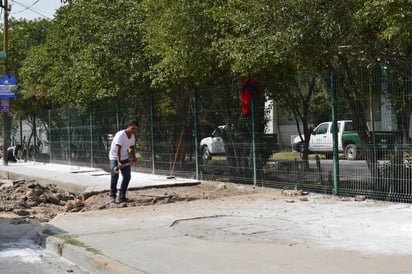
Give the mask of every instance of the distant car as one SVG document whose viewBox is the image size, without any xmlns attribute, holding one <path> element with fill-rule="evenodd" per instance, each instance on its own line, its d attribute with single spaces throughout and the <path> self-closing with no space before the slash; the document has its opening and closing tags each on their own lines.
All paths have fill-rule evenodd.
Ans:
<svg viewBox="0 0 412 274">
<path fill-rule="evenodd" d="M 225 155 L 224 142 L 220 134 L 225 128 L 227 126 L 220 126 L 219 125 L 218 130 L 214 130 L 211 134 L 211 136 L 201 139 L 200 146 L 202 157 L 204 160 L 208 160 L 212 159 L 212 156 L 219 155 Z"/>
</svg>

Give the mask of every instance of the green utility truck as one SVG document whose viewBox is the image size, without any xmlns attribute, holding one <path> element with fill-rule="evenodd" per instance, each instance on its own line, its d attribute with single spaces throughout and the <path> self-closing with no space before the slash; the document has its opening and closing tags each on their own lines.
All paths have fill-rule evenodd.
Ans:
<svg viewBox="0 0 412 274">
<path fill-rule="evenodd" d="M 355 160 L 361 157 L 362 153 L 365 149 L 371 149 L 378 152 L 377 157 L 381 158 L 385 155 L 387 151 L 394 148 L 396 133 L 392 131 L 367 131 L 367 144 L 364 145 L 358 133 L 353 129 L 352 120 L 343 120 L 337 122 L 338 126 L 338 150 L 345 155 L 346 159 L 351 160 Z M 307 145 L 309 153 L 318 153 L 325 154 L 326 158 L 332 158 L 333 152 L 333 143 L 332 122 L 325 122 L 318 125 L 313 131 L 308 145 Z M 303 136 L 298 136 L 293 139 L 292 148 L 300 152 L 304 149 L 305 145 Z"/>
</svg>

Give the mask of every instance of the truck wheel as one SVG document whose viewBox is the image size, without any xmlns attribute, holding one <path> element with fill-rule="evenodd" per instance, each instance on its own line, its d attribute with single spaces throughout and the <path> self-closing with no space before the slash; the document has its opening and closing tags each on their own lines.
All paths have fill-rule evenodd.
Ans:
<svg viewBox="0 0 412 274">
<path fill-rule="evenodd" d="M 303 160 L 304 158 L 304 152 L 302 148 L 299 152 L 300 158 L 301 159 Z"/>
<path fill-rule="evenodd" d="M 308 158 L 309 153 L 308 149 L 306 149 L 303 147 L 302 147 L 299 152 L 300 158 L 303 160 L 307 160 Z"/>
<path fill-rule="evenodd" d="M 354 144 L 350 144 L 345 147 L 345 156 L 347 160 L 356 160 L 357 158 L 357 152 L 356 145 Z"/>
<path fill-rule="evenodd" d="M 206 161 L 211 159 L 212 157 L 209 150 L 207 146 L 203 147 L 202 151 L 203 159 L 206 160 Z"/>
</svg>

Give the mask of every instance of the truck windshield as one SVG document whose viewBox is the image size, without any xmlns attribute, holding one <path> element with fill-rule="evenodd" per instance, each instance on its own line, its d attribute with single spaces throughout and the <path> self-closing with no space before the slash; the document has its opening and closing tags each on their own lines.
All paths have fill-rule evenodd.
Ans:
<svg viewBox="0 0 412 274">
<path fill-rule="evenodd" d="M 313 133 L 316 135 L 321 134 L 326 134 L 329 126 L 328 124 L 322 124 L 318 126 L 317 129 L 315 129 Z"/>
</svg>

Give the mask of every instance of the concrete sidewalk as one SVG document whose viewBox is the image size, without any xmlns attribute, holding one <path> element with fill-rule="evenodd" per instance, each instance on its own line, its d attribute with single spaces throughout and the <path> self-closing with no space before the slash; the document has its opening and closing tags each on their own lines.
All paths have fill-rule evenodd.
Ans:
<svg viewBox="0 0 412 274">
<path fill-rule="evenodd" d="M 249 273 L 314 273 L 319 274 L 342 273 L 412 273 L 412 209 L 410 205 L 370 201 L 356 202 L 344 202 L 329 196 L 309 195 L 309 201 L 289 203 L 282 199 L 247 198 L 241 199 L 234 198 L 222 200 L 200 200 L 183 203 L 166 204 L 149 207 L 122 208 L 93 212 L 61 214 L 45 225 L 45 229 L 57 234 L 47 237 L 46 247 L 93 273 Z M 33 164 L 29 167 L 33 175 L 48 177 L 51 181 L 65 178 L 64 183 L 77 184 L 86 190 L 99 184 L 107 185 L 108 178 L 98 182 L 85 172 L 71 173 L 72 167 Z M 148 174 L 132 174 L 144 182 L 171 183 L 167 178 Z M 0 170 L 25 177 L 18 166 L 11 165 Z M 178 178 L 172 182 L 194 182 Z"/>
<path fill-rule="evenodd" d="M 99 168 L 86 167 L 44 163 L 29 162 L 23 163 L 11 163 L 7 166 L 0 165 L 0 171 L 2 176 L 12 180 L 23 178 L 27 180 L 36 180 L 44 184 L 49 183 L 56 184 L 69 190 L 81 192 L 96 192 L 109 190 L 110 182 L 110 173 Z M 172 185 L 196 183 L 198 180 L 181 178 L 167 179 L 167 176 L 154 175 L 146 173 L 132 172 L 131 180 L 129 184 L 129 189 L 160 185 Z M 121 174 L 120 176 L 119 185 L 121 178 Z"/>
<path fill-rule="evenodd" d="M 386 204 L 371 202 L 342 202 L 328 199 L 312 194 L 309 202 L 287 203 L 283 200 L 256 200 L 196 201 L 188 203 L 163 205 L 145 210 L 137 208 L 64 215 L 60 215 L 49 223 L 51 229 L 57 229 L 59 233 L 67 233 L 88 246 L 97 250 L 102 254 L 78 256 L 79 251 L 62 249 L 66 258 L 83 266 L 95 273 L 154 273 L 158 274 L 175 273 L 307 273 L 315 274 L 346 273 L 412 273 L 412 263 L 410 259 L 412 252 L 412 211 L 409 205 Z M 56 241 L 49 241 L 48 246 L 56 246 Z"/>
</svg>

